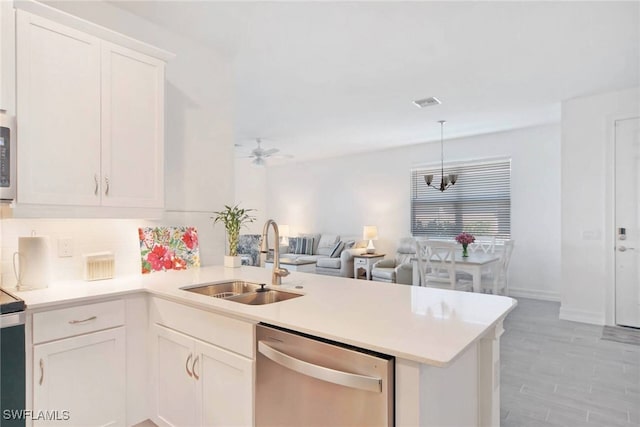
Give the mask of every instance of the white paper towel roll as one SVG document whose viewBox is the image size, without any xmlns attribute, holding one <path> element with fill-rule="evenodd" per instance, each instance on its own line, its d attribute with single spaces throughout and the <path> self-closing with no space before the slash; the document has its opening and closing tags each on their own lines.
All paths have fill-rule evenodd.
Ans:
<svg viewBox="0 0 640 427">
<path fill-rule="evenodd" d="M 35 237 L 18 237 L 18 252 L 14 253 L 14 272 L 18 281 L 17 286 L 19 290 L 44 288 L 48 287 L 51 276 L 51 248 L 49 236 L 37 236 Z M 16 270 L 16 260 L 18 265 Z"/>
</svg>

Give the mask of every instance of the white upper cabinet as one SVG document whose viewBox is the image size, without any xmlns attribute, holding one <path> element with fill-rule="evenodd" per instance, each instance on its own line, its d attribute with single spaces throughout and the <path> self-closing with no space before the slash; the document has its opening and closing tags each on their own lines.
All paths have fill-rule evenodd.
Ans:
<svg viewBox="0 0 640 427">
<path fill-rule="evenodd" d="M 14 11 L 10 2 L 6 1 L 0 1 L 0 110 L 4 110 L 13 116 L 15 113 L 14 99 L 15 93 L 15 22 Z"/>
<path fill-rule="evenodd" d="M 57 22 L 22 10 L 17 10 L 17 117 L 18 139 L 18 204 L 162 208 L 164 201 L 164 61 Z M 92 26 L 85 21 L 81 21 L 83 30 Z M 107 30 L 98 26 L 101 35 Z"/>
<path fill-rule="evenodd" d="M 17 120 L 19 136 L 18 153 L 18 201 L 26 203 L 58 204 L 67 205 L 100 205 L 99 184 L 100 176 L 100 45 L 99 39 L 37 16 L 17 11 Z"/>
<path fill-rule="evenodd" d="M 164 62 L 111 43 L 103 42 L 102 49 L 102 204 L 109 206 L 128 206 L 158 208 L 163 206 L 163 151 L 164 131 L 163 126 L 164 104 Z"/>
</svg>

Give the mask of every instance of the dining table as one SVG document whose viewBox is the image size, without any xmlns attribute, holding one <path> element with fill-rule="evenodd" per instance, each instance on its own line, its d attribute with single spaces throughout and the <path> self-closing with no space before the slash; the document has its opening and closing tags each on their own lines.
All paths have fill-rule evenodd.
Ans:
<svg viewBox="0 0 640 427">
<path fill-rule="evenodd" d="M 500 255 L 495 253 L 473 252 L 469 252 L 468 256 L 463 257 L 461 252 L 455 252 L 455 270 L 468 273 L 472 276 L 473 284 L 473 292 L 481 292 L 481 277 L 484 270 L 492 271 L 494 275 L 498 273 L 497 269 L 499 265 Z M 412 257 L 411 260 L 413 268 L 412 277 L 412 284 L 415 286 L 423 286 L 421 284 L 417 257 Z"/>
</svg>

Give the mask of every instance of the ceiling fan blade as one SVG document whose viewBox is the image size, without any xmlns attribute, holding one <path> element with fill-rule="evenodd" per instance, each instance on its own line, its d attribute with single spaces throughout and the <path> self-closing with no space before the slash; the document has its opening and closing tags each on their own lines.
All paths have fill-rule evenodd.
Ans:
<svg viewBox="0 0 640 427">
<path fill-rule="evenodd" d="M 269 156 L 270 156 L 280 151 L 279 149 L 273 148 L 272 149 L 264 150 L 262 153 L 262 155 L 266 157 Z"/>
</svg>

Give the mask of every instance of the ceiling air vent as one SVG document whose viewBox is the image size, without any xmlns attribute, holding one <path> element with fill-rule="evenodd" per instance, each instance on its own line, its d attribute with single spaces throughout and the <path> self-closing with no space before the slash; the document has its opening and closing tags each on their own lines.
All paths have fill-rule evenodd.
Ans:
<svg viewBox="0 0 640 427">
<path fill-rule="evenodd" d="M 420 108 L 424 108 L 430 106 L 438 105 L 442 103 L 441 102 L 440 100 L 434 97 L 431 97 L 427 98 L 413 101 L 414 104 Z"/>
</svg>

